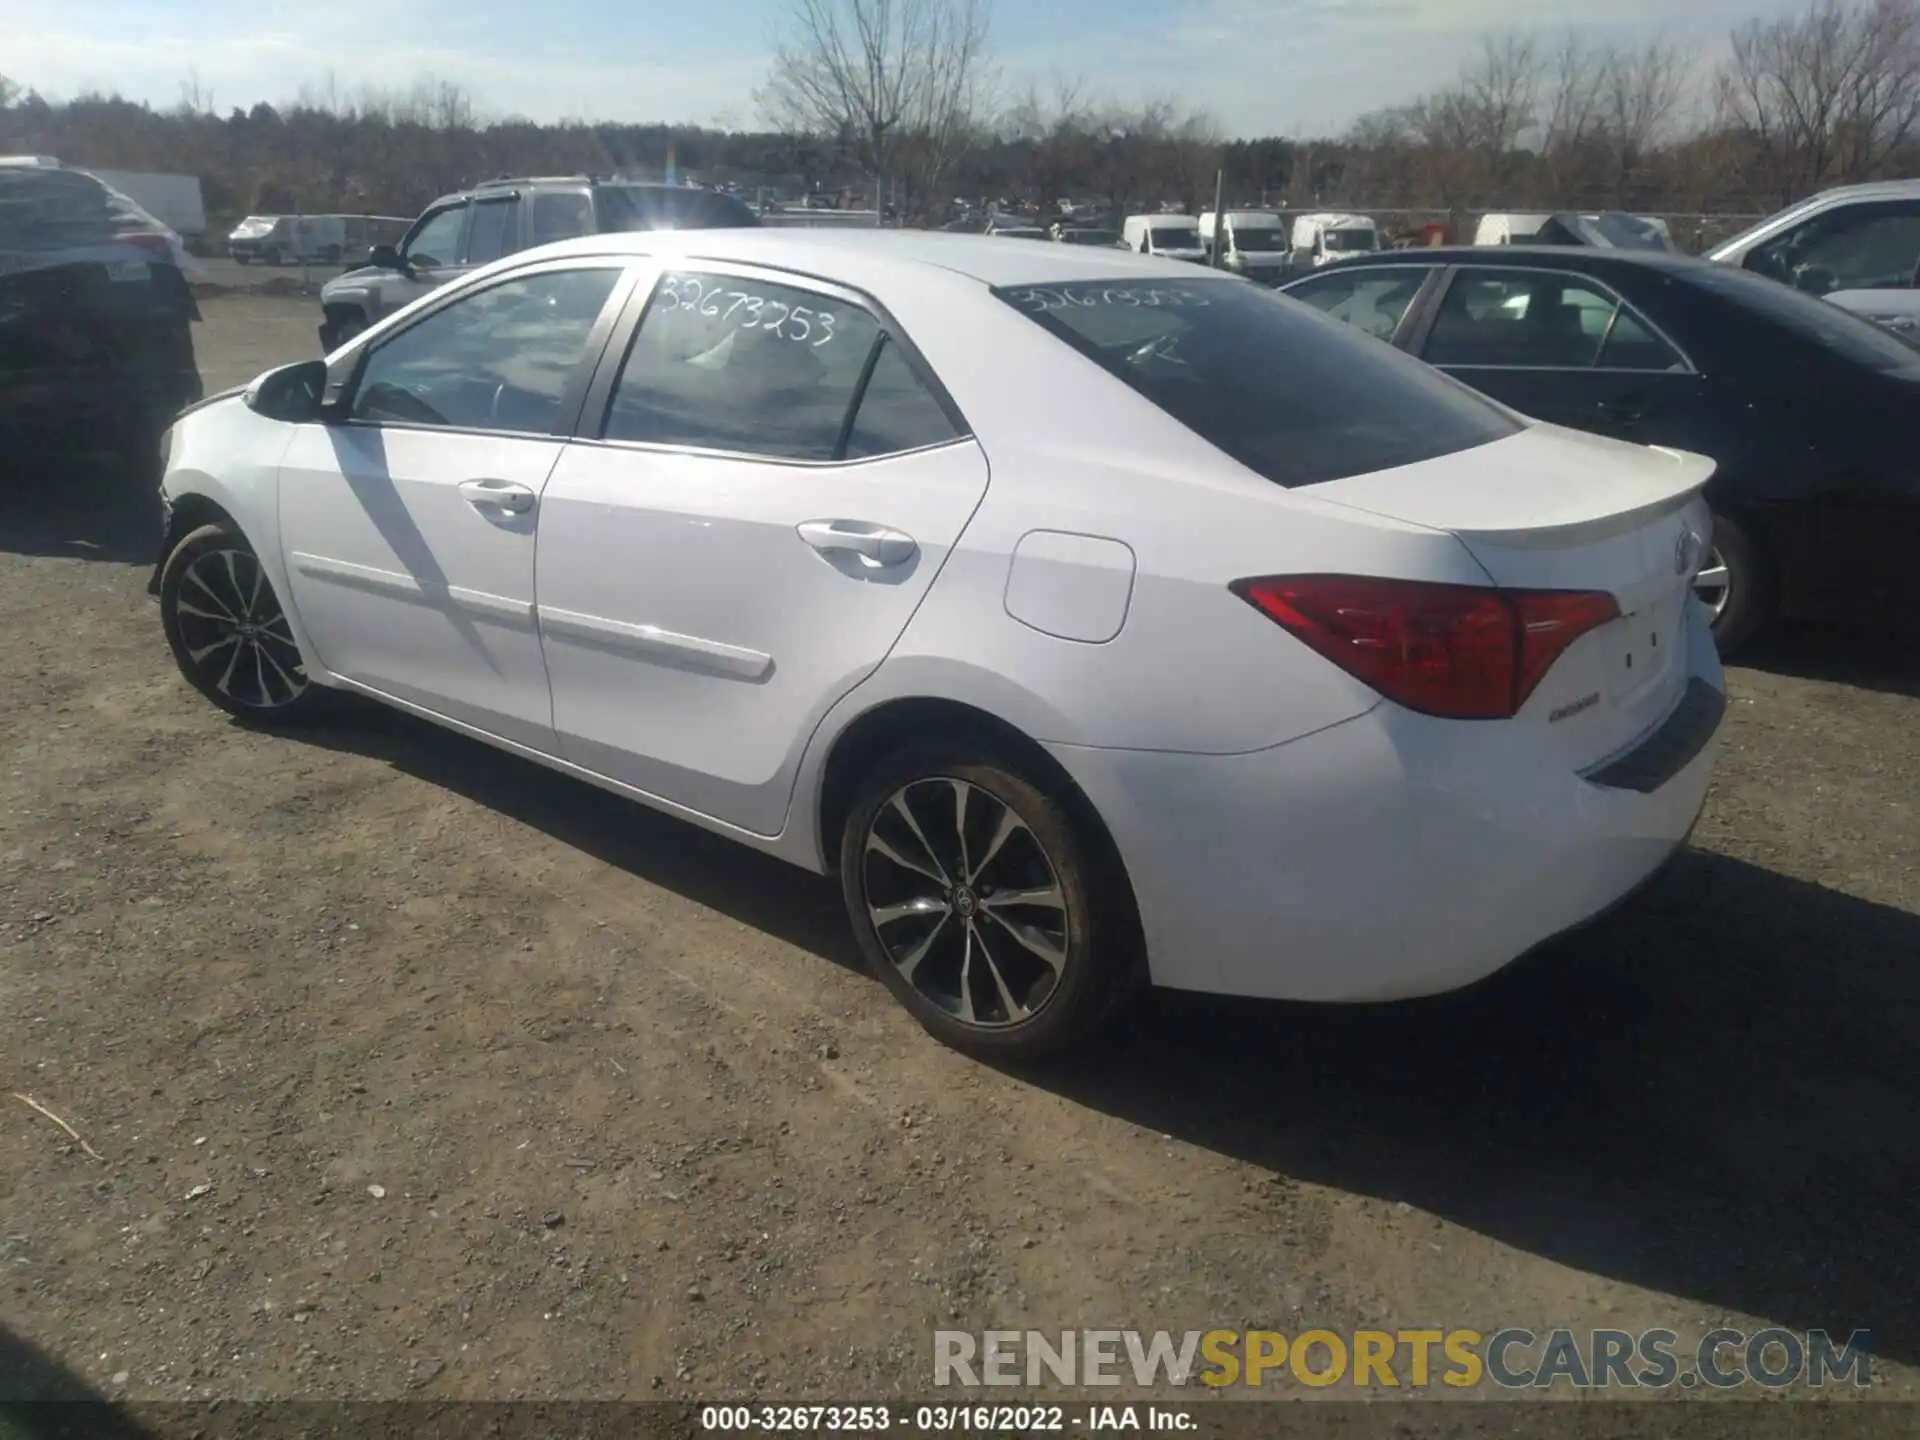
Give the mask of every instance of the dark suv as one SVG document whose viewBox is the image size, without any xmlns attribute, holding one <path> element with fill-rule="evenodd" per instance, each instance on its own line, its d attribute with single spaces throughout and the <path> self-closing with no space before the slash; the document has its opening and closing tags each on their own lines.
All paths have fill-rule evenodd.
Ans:
<svg viewBox="0 0 1920 1440">
<path fill-rule="evenodd" d="M 132 473 L 145 474 L 158 464 L 158 441 L 178 411 L 201 397 L 190 326 L 200 315 L 182 267 L 187 263 L 177 236 L 134 203 L 93 176 L 50 160 L 0 163 L 0 454 L 13 461 L 41 450 L 110 450 L 125 457 Z"/>
<path fill-rule="evenodd" d="M 574 176 L 497 180 L 435 201 L 417 220 L 397 247 L 375 247 L 366 265 L 328 282 L 322 289 L 323 322 L 319 333 L 324 350 L 333 350 L 376 321 L 470 269 L 524 249 L 585 234 L 660 229 L 756 227 L 760 222 L 750 207 L 732 195 L 699 187 Z"/>
</svg>

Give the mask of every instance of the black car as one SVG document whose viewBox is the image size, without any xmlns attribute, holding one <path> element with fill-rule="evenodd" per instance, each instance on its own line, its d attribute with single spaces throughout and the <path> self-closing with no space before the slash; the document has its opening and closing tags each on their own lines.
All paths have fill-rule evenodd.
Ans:
<svg viewBox="0 0 1920 1440">
<path fill-rule="evenodd" d="M 333 350 L 376 321 L 470 269 L 538 245 L 594 233 L 644 230 L 758 227 L 760 221 L 754 210 L 736 195 L 706 188 L 579 176 L 496 180 L 437 200 L 425 210 L 397 246 L 376 246 L 363 266 L 327 282 L 321 292 L 323 319 L 319 333 L 324 350 Z"/>
<path fill-rule="evenodd" d="M 1705 491 L 1716 516 L 1715 543 L 1697 584 L 1722 649 L 1730 652 L 1774 614 L 1914 623 L 1920 612 L 1920 347 L 1809 295 L 1733 267 L 1657 252 L 1558 247 L 1439 247 L 1379 254 L 1338 264 L 1284 288 L 1284 293 L 1365 329 L 1531 417 L 1630 441 L 1693 451 L 1714 458 L 1720 467 Z"/>
<path fill-rule="evenodd" d="M 90 174 L 51 162 L 0 165 L 0 456 L 17 457 L 52 450 L 112 451 L 126 458 L 130 472 L 145 476 L 157 467 L 159 441 L 175 415 L 202 395 L 190 328 L 200 313 L 184 273 L 177 237 L 132 202 Z"/>
</svg>

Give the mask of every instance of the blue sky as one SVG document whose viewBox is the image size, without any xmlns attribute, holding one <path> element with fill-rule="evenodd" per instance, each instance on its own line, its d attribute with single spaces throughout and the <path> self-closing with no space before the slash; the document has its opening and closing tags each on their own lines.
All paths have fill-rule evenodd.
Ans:
<svg viewBox="0 0 1920 1440">
<path fill-rule="evenodd" d="M 205 0 L 0 0 L 0 73 L 56 97 L 92 88 L 171 105 L 190 71 L 219 108 L 287 100 L 330 75 L 344 94 L 365 84 L 404 85 L 424 72 L 465 83 L 482 113 L 695 123 L 755 123 L 754 90 L 766 74 L 786 0 L 539 0 L 304 0 L 298 4 Z M 1743 17 L 1802 9 L 1806 0 L 998 0 L 993 23 L 995 56 L 1010 90 L 1064 76 L 1119 102 L 1162 96 L 1206 106 L 1232 134 L 1337 132 L 1358 115 L 1441 84 L 1480 34 L 1520 25 L 1556 34 L 1573 27 L 1626 38 L 1660 29 L 1689 41 L 1711 64 L 1730 25 Z"/>
</svg>

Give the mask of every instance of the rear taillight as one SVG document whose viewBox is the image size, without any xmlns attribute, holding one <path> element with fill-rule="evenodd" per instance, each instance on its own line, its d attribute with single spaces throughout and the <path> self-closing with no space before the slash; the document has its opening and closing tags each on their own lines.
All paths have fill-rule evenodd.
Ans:
<svg viewBox="0 0 1920 1440">
<path fill-rule="evenodd" d="M 1424 714 L 1453 719 L 1502 719 L 1514 716 L 1559 657 L 1578 637 L 1620 615 L 1615 599 L 1605 592 L 1533 591 L 1335 575 L 1254 578 L 1235 582 L 1231 589 L 1306 644 L 1395 703 Z"/>
</svg>

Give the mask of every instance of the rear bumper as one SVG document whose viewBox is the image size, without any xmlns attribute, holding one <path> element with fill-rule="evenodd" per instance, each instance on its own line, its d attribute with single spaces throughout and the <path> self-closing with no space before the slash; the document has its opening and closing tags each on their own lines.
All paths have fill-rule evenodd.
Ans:
<svg viewBox="0 0 1920 1440">
<path fill-rule="evenodd" d="M 1517 743 L 1510 727 L 1432 721 L 1385 703 L 1355 719 L 1270 750 L 1231 757 L 1054 748 L 1106 820 L 1133 879 L 1154 983 L 1174 988 L 1293 1000 L 1366 1002 L 1437 993 L 1471 984 L 1561 933 L 1593 920 L 1644 884 L 1684 842 L 1701 812 L 1717 751 L 1723 677 L 1697 606 L 1690 639 L 1693 678 L 1711 697 L 1683 703 L 1616 766 L 1646 751 L 1670 772 L 1648 791 L 1599 781 L 1605 772 L 1583 777 Z M 1676 723 L 1687 730 L 1684 748 L 1673 744 Z"/>
</svg>

